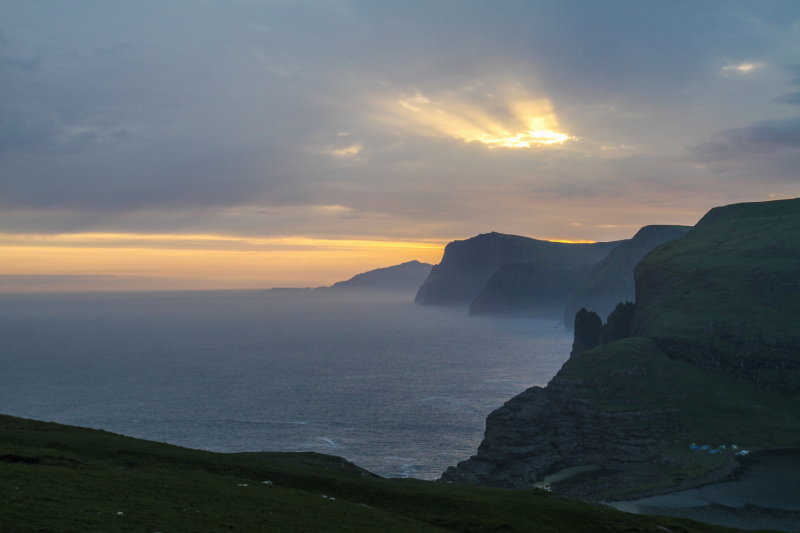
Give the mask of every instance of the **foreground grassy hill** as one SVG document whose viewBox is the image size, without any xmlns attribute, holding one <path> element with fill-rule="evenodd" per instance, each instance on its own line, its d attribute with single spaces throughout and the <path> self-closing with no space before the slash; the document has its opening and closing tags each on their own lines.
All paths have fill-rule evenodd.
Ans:
<svg viewBox="0 0 800 533">
<path fill-rule="evenodd" d="M 636 532 L 722 532 L 735 530 L 676 518 L 637 516 L 573 501 L 539 490 L 506 490 L 466 485 L 452 485 L 407 479 L 382 479 L 338 457 L 309 453 L 254 453 L 218 454 L 130 438 L 101 431 L 35 421 L 0 415 L 0 532 L 53 532 L 120 531 L 174 532 L 265 531 L 288 532 L 397 532 L 590 532 L 605 531 Z"/>
</svg>

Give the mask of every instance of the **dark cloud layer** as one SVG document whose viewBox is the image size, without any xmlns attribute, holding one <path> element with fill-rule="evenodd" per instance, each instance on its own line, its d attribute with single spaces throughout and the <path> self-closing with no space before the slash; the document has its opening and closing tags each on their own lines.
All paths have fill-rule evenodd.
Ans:
<svg viewBox="0 0 800 533">
<path fill-rule="evenodd" d="M 800 118 L 782 120 L 764 121 L 747 127 L 737 128 L 723 131 L 715 135 L 712 141 L 700 145 L 694 149 L 699 158 L 706 161 L 712 161 L 770 155 L 776 152 L 800 149 Z"/>
<path fill-rule="evenodd" d="M 777 98 L 777 102 L 793 105 L 800 105 L 800 92 L 794 92 L 792 93 L 787 93 Z M 788 71 L 792 72 L 795 77 L 790 83 L 793 85 L 800 85 L 800 65 L 792 65 L 787 67 L 786 67 Z"/>
</svg>

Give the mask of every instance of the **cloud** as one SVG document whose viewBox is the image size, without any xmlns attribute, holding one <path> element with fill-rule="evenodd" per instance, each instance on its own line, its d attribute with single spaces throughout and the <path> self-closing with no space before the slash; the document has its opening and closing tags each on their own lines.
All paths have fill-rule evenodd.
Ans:
<svg viewBox="0 0 800 533">
<path fill-rule="evenodd" d="M 4 56 L 0 56 L 0 71 L 6 70 L 17 69 L 28 72 L 35 72 L 41 64 L 42 58 L 38 56 L 34 57 L 24 58 Z"/>
<path fill-rule="evenodd" d="M 760 142 L 775 153 L 792 152 L 790 130 L 765 123 L 748 133 L 726 127 L 753 123 L 773 101 L 730 88 L 737 84 L 718 74 L 723 65 L 757 61 L 769 65 L 785 64 L 796 39 L 797 3 L 705 2 L 505 2 L 501 3 L 425 2 L 232 2 L 223 9 L 191 2 L 94 4 L 90 10 L 59 2 L 42 11 L 28 2 L 9 0 L 0 37 L 4 96 L 0 105 L 0 225 L 19 231 L 187 232 L 280 235 L 426 235 L 465 237 L 492 228 L 529 233 L 577 201 L 585 212 L 612 196 L 620 212 L 650 193 L 681 199 L 717 179 L 711 172 L 697 176 L 684 160 L 685 145 L 696 145 L 693 158 L 724 158 L 725 164 L 743 170 L 747 165 L 735 155 L 742 145 L 755 154 Z M 758 84 L 758 95 L 779 95 L 786 87 L 767 66 L 746 82 Z M 349 211 L 332 214 L 307 207 L 341 205 Z M 750 183 L 748 191 L 760 194 L 760 186 Z"/>
<path fill-rule="evenodd" d="M 763 121 L 751 126 L 726 130 L 715 134 L 711 141 L 695 146 L 692 150 L 698 160 L 708 162 L 750 158 L 754 156 L 769 155 L 787 150 L 797 151 L 800 147 L 800 118 L 779 120 Z"/>
<path fill-rule="evenodd" d="M 401 134 L 409 132 L 425 136 L 446 137 L 481 143 L 490 147 L 523 148 L 539 147 L 560 144 L 573 137 L 561 132 L 549 98 L 535 97 L 517 83 L 507 86 L 482 83 L 474 83 L 435 97 L 416 92 L 412 95 L 390 96 L 378 103 L 378 121 L 388 125 Z"/>
<path fill-rule="evenodd" d="M 722 68 L 723 72 L 727 73 L 730 72 L 744 74 L 750 73 L 763 67 L 763 63 L 743 62 L 743 63 L 728 65 Z"/>
<path fill-rule="evenodd" d="M 787 93 L 781 96 L 776 99 L 778 102 L 793 105 L 800 105 L 800 92 L 796 92 L 792 93 Z M 792 65 L 785 68 L 795 76 L 790 82 L 793 85 L 800 85 L 800 65 Z"/>
<path fill-rule="evenodd" d="M 788 93 L 776 99 L 778 102 L 793 105 L 800 105 L 800 92 L 793 93 Z"/>
</svg>

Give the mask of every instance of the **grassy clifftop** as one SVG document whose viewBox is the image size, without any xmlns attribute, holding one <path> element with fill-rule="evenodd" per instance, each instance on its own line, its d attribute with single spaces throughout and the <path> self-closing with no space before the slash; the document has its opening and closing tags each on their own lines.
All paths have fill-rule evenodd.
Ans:
<svg viewBox="0 0 800 533">
<path fill-rule="evenodd" d="M 437 484 L 432 482 L 379 478 L 337 457 L 308 453 L 256 453 L 218 454 L 130 438 L 99 431 L 0 415 L 0 530 L 5 532 L 178 531 L 373 532 L 377 531 L 452 532 L 593 532 L 597 531 L 658 532 L 666 528 L 675 532 L 721 532 L 734 530 L 681 519 L 631 515 L 564 499 L 539 490 L 512 491 L 474 486 Z"/>
<path fill-rule="evenodd" d="M 647 255 L 636 268 L 636 313 L 632 326 L 634 335 L 651 338 L 669 355 L 711 367 L 740 372 L 749 379 L 769 378 L 770 371 L 800 368 L 800 199 L 739 204 L 712 209 L 695 227 L 679 240 L 664 244 Z"/>
<path fill-rule="evenodd" d="M 706 370 L 686 361 L 670 358 L 649 339 L 629 338 L 572 356 L 559 374 L 564 379 L 581 380 L 591 384 L 581 396 L 590 400 L 594 410 L 602 412 L 657 410 L 660 415 L 647 422 L 642 419 L 635 430 L 643 434 L 662 434 L 666 440 L 663 444 L 675 445 L 685 451 L 689 442 L 716 446 L 736 444 L 742 447 L 797 446 L 800 442 L 800 395 L 787 395 L 777 391 L 762 391 L 752 382 L 740 380 L 726 372 Z"/>
</svg>

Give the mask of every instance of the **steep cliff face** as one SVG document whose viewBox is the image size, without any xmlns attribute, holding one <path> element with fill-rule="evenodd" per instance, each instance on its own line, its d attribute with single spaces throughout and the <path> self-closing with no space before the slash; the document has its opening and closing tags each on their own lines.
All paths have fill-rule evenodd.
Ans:
<svg viewBox="0 0 800 533">
<path fill-rule="evenodd" d="M 725 456 L 689 451 L 689 443 L 747 447 L 800 446 L 800 395 L 765 390 L 724 372 L 707 370 L 688 362 L 669 358 L 649 339 L 629 338 L 573 355 L 545 388 L 533 387 L 516 396 L 488 416 L 485 435 L 476 455 L 443 472 L 440 482 L 471 483 L 510 488 L 531 488 L 549 474 L 569 467 L 592 465 L 599 467 L 598 476 L 588 482 L 559 486 L 557 490 L 587 499 L 618 499 L 644 495 L 661 487 L 687 486 L 714 475 L 726 462 Z"/>
<path fill-rule="evenodd" d="M 684 359 L 708 368 L 717 368 L 766 384 L 780 380 L 780 370 L 800 368 L 800 223 L 800 199 L 740 204 L 712 209 L 684 238 L 660 246 L 647 255 L 636 268 L 636 308 L 631 334 L 651 338 L 671 357 Z"/>
<path fill-rule="evenodd" d="M 568 467 L 593 464 L 608 470 L 622 471 L 645 470 L 648 481 L 665 477 L 648 466 L 655 457 L 664 455 L 663 443 L 682 433 L 675 428 L 672 413 L 657 401 L 645 406 L 633 399 L 643 391 L 635 379 L 660 374 L 660 367 L 670 362 L 652 342 L 642 339 L 629 340 L 619 343 L 614 361 L 610 361 L 608 347 L 601 347 L 571 356 L 569 360 L 545 388 L 533 387 L 511 399 L 487 417 L 485 437 L 478 449 L 478 454 L 443 473 L 440 482 L 473 483 L 509 488 L 531 488 L 546 474 Z M 607 404 L 598 409 L 597 394 L 604 395 Z M 634 400 L 637 409 L 625 409 L 626 403 Z M 679 464 L 679 458 L 670 458 L 667 463 Z"/>
<path fill-rule="evenodd" d="M 569 293 L 590 270 L 593 265 L 583 265 L 573 268 L 552 265 L 541 262 L 527 263 L 513 262 L 501 266 L 490 278 L 479 296 L 470 304 L 469 315 L 520 316 L 560 319 L 563 312 L 564 301 Z"/>
<path fill-rule="evenodd" d="M 595 312 L 604 320 L 619 302 L 634 301 L 635 296 L 634 267 L 652 250 L 663 243 L 680 238 L 690 230 L 689 226 L 650 225 L 640 229 L 632 239 L 622 242 L 592 268 L 590 272 L 578 283 L 566 300 L 563 317 L 565 325 L 570 325 L 577 311 L 582 307 Z"/>
<path fill-rule="evenodd" d="M 418 291 L 415 302 L 422 305 L 468 305 L 479 295 L 493 274 L 502 266 L 511 262 L 542 262 L 554 267 L 569 268 L 596 263 L 610 252 L 619 242 L 580 244 L 558 243 L 492 232 L 461 241 L 455 241 L 447 245 L 441 263 L 433 267 L 429 276 Z"/>
</svg>

